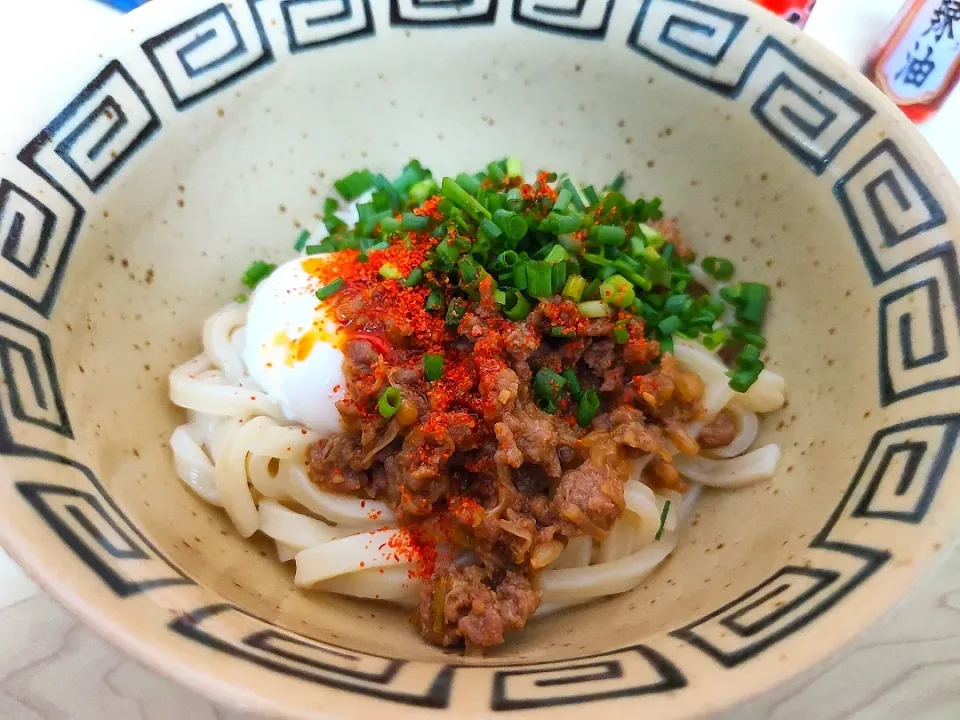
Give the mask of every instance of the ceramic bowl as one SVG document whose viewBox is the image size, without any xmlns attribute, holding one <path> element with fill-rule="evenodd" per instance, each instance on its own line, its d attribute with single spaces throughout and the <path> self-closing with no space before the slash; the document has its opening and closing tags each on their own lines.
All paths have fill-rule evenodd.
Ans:
<svg viewBox="0 0 960 720">
<path fill-rule="evenodd" d="M 128 28 L 65 74 L 62 86 L 19 100 L 20 130 L 0 140 L 0 536 L 5 547 L 63 603 L 134 657 L 219 701 L 277 716 L 298 718 L 447 715 L 679 717 L 716 710 L 772 687 L 824 658 L 903 597 L 952 539 L 960 517 L 960 278 L 954 241 L 960 234 L 959 190 L 911 125 L 867 82 L 811 40 L 752 6 L 727 0 L 233 0 L 166 0 L 131 13 Z M 477 166 L 508 154 L 600 184 L 625 169 L 631 192 L 661 196 L 700 251 L 728 256 L 775 290 L 768 337 L 772 366 L 787 379 L 789 406 L 764 420 L 763 439 L 781 444 L 785 456 L 774 482 L 737 491 L 705 493 L 676 553 L 636 591 L 538 621 L 478 662 L 427 646 L 400 609 L 299 590 L 263 539 L 241 540 L 224 514 L 191 494 L 175 476 L 167 440 L 183 416 L 167 399 L 167 373 L 197 351 L 202 319 L 238 293 L 240 273 L 252 258 L 286 259 L 299 228 L 312 226 L 331 180 L 362 165 L 394 173 L 412 156 L 442 173 Z"/>
</svg>

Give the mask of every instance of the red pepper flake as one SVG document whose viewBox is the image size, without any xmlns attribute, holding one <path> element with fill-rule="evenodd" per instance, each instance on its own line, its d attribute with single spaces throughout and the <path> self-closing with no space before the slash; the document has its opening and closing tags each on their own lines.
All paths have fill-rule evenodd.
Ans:
<svg viewBox="0 0 960 720">
<path fill-rule="evenodd" d="M 359 566 L 360 568 L 364 568 L 365 567 L 365 563 L 364 561 L 360 561 Z"/>
</svg>

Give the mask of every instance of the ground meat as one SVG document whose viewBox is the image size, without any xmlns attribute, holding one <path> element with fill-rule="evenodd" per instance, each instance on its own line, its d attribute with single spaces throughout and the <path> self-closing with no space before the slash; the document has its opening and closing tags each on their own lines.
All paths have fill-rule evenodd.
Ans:
<svg viewBox="0 0 960 720">
<path fill-rule="evenodd" d="M 504 643 L 504 633 L 522 628 L 540 604 L 540 595 L 524 574 L 508 570 L 498 582 L 494 582 L 488 571 L 478 565 L 449 571 L 425 585 L 422 592 L 419 612 L 422 634 L 431 642 L 447 647 L 466 641 L 470 645 L 485 648 Z"/>
<path fill-rule="evenodd" d="M 573 367 L 581 360 L 586 349 L 590 346 L 591 340 L 584 338 L 575 338 L 564 343 L 560 348 L 558 352 L 562 363 L 564 367 Z"/>
<path fill-rule="evenodd" d="M 345 343 L 344 350 L 343 370 L 346 383 L 346 390 L 349 397 L 354 404 L 360 407 L 364 407 L 377 399 L 385 386 L 386 380 L 386 374 L 382 357 L 370 343 L 364 340 L 352 340 Z"/>
<path fill-rule="evenodd" d="M 363 455 L 359 438 L 351 435 L 338 435 L 329 439 L 321 440 L 310 449 L 308 460 L 309 476 L 318 486 L 332 492 L 354 495 L 358 494 L 367 487 L 369 481 L 367 473 L 362 469 L 355 466 Z"/>
<path fill-rule="evenodd" d="M 713 421 L 703 427 L 697 438 L 700 447 L 710 449 L 724 447 L 730 444 L 737 435 L 738 427 L 736 416 L 724 408 Z"/>
<path fill-rule="evenodd" d="M 497 464 L 506 465 L 515 468 L 519 468 L 523 463 L 524 457 L 518 446 L 512 431 L 506 423 L 501 422 L 495 425 L 495 433 L 499 446 L 498 450 L 495 454 L 494 459 Z"/>
<path fill-rule="evenodd" d="M 543 412 L 532 403 L 517 403 L 516 409 L 504 416 L 503 423 L 510 432 L 512 438 L 505 436 L 512 446 L 519 450 L 524 461 L 538 464 L 550 477 L 560 477 L 562 470 L 559 454 L 559 448 L 564 445 L 571 446 L 577 442 L 577 434 L 567 423 L 553 415 Z M 502 444 L 501 451 L 505 451 Z M 508 446 L 507 450 L 513 449 Z"/>
<path fill-rule="evenodd" d="M 535 350 L 540 346 L 541 336 L 531 327 L 525 323 L 513 323 L 504 335 L 504 346 L 513 361 L 526 361 Z"/>
<path fill-rule="evenodd" d="M 585 533 L 599 540 L 604 538 L 622 513 L 624 506 L 623 486 L 625 478 L 622 470 L 605 463 L 600 463 L 591 458 L 576 469 L 563 473 L 553 501 L 554 507 L 563 521 L 564 534 L 571 538 Z"/>
<path fill-rule="evenodd" d="M 671 490 L 682 493 L 686 491 L 686 485 L 680 477 L 678 472 L 672 463 L 662 457 L 656 456 L 647 467 L 647 477 L 652 478 L 654 487 Z"/>
<path fill-rule="evenodd" d="M 617 347 L 614 341 L 610 340 L 599 340 L 592 343 L 590 347 L 585 350 L 583 357 L 585 363 L 598 377 L 603 377 L 605 373 L 613 367 L 616 361 Z"/>
</svg>

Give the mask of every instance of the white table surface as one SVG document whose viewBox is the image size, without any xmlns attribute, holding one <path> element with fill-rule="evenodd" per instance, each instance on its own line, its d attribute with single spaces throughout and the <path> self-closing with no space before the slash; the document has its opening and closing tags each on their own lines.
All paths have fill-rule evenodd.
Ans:
<svg viewBox="0 0 960 720">
<path fill-rule="evenodd" d="M 246 716 L 219 708 L 128 658 L 74 619 L 35 584 L 0 550 L 0 720 L 238 720 Z M 882 624 L 871 629 L 826 664 L 767 695 L 724 715 L 724 720 L 821 720 L 850 717 L 866 720 L 960 718 L 960 554 L 955 554 Z M 16 104 L 10 98 L 27 98 L 90 40 L 88 32 L 121 21 L 122 16 L 90 0 L 0 0 L 0 71 L 8 104 L 0 114 L 0 138 Z M 806 30 L 854 65 L 860 65 L 877 35 L 899 6 L 901 0 L 820 0 Z M 960 123 L 960 95 L 958 91 L 935 118 L 921 128 L 956 177 L 960 177 L 960 143 L 955 140 Z M 1 70 L 16 67 L 16 74 Z"/>
</svg>

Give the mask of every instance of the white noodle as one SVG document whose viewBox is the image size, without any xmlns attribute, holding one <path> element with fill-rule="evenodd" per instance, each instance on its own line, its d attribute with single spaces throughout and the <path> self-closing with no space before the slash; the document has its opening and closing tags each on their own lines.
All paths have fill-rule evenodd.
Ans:
<svg viewBox="0 0 960 720">
<path fill-rule="evenodd" d="M 771 444 L 732 459 L 711 459 L 699 456 L 692 457 L 679 455 L 674 458 L 674 465 L 682 476 L 711 487 L 734 488 L 773 478 L 781 455 L 779 446 Z"/>
<path fill-rule="evenodd" d="M 542 594 L 542 601 L 549 603 L 578 601 L 625 592 L 635 587 L 670 554 L 676 543 L 676 535 L 664 533 L 660 540 L 650 547 L 618 560 L 601 565 L 557 570 L 548 569 L 541 574 L 540 583 Z"/>
<path fill-rule="evenodd" d="M 176 429 L 170 438 L 170 445 L 174 455 L 176 471 L 183 482 L 198 495 L 209 503 L 219 506 L 221 505 L 220 495 L 215 482 L 213 465 L 203 448 L 192 437 L 189 426 L 185 425 Z"/>
<path fill-rule="evenodd" d="M 329 542 L 343 536 L 337 529 L 311 517 L 292 511 L 274 500 L 265 499 L 259 504 L 260 531 L 287 547 L 298 551 Z"/>
<path fill-rule="evenodd" d="M 395 546 L 402 542 L 404 530 L 389 529 L 362 533 L 310 547 L 300 552 L 296 557 L 297 569 L 295 581 L 298 586 L 307 587 L 327 579 L 354 572 L 366 568 L 395 567 L 399 565 L 409 565 L 409 559 L 404 556 L 398 556 L 391 546 L 391 540 Z"/>
<path fill-rule="evenodd" d="M 290 461 L 285 461 L 280 463 L 280 474 L 284 479 L 285 487 L 290 496 L 302 506 L 326 520 L 360 528 L 377 528 L 396 524 L 396 519 L 391 509 L 384 503 L 372 500 L 363 500 L 322 490 L 311 481 L 303 465 Z"/>
<path fill-rule="evenodd" d="M 293 547 L 280 542 L 276 542 L 276 545 L 278 557 L 281 563 L 285 563 L 295 559 L 295 557 L 300 550 L 300 548 Z"/>
</svg>

